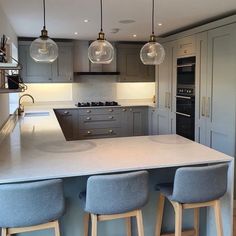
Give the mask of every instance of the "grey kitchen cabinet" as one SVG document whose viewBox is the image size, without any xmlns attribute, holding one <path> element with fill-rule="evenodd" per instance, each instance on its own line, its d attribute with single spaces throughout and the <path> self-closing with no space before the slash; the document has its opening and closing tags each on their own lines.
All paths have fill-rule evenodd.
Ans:
<svg viewBox="0 0 236 236">
<path fill-rule="evenodd" d="M 77 123 L 78 117 L 78 109 L 54 109 L 56 116 L 61 127 L 63 133 L 67 141 L 74 140 L 78 139 L 78 121 Z"/>
<path fill-rule="evenodd" d="M 78 123 L 79 127 L 78 138 L 80 139 L 84 139 L 105 138 L 117 137 L 121 136 L 121 109 L 118 107 L 107 107 L 105 108 L 80 108 L 78 109 L 79 113 L 79 118 Z"/>
<path fill-rule="evenodd" d="M 64 43 L 57 42 L 59 50 L 58 58 L 55 62 L 51 63 L 38 63 L 33 60 L 30 55 L 30 47 L 31 41 L 19 41 L 19 48 L 18 46 L 19 54 L 19 62 L 23 65 L 23 70 L 21 71 L 21 75 L 25 83 L 46 83 L 73 82 L 73 44 L 70 42 L 62 42 Z"/>
<path fill-rule="evenodd" d="M 141 62 L 140 55 L 140 51 L 143 45 L 141 44 L 124 44 L 120 43 L 118 44 L 117 45 L 117 68 L 120 73 L 120 74 L 119 78 L 120 82 L 154 82 L 155 80 L 155 66 L 145 65 Z"/>
<path fill-rule="evenodd" d="M 149 121 L 148 120 L 149 126 L 149 135 L 157 135 L 158 133 L 158 116 L 157 109 L 153 107 L 152 109 L 150 106 L 149 111 L 148 119 Z"/>
<path fill-rule="evenodd" d="M 52 82 L 53 77 L 53 73 L 52 64 L 50 63 L 37 63 L 31 58 L 29 50 L 30 44 L 30 42 L 19 42 L 19 48 L 18 46 L 19 54 L 19 61 L 21 64 L 23 68 L 20 72 L 24 82 L 29 83 L 45 83 Z"/>
<path fill-rule="evenodd" d="M 201 110 L 198 111 L 198 114 L 201 118 L 198 126 L 199 130 L 197 140 L 206 145 L 212 148 L 233 156 L 235 155 L 235 128 L 236 116 L 235 118 L 236 110 L 236 89 L 235 91 L 236 83 L 236 24 L 232 24 L 230 25 L 224 26 L 208 31 L 207 36 L 201 43 L 204 48 L 207 42 L 207 50 L 200 56 L 206 61 L 207 68 L 202 62 L 199 76 L 203 84 L 201 84 L 198 98 Z"/>
<path fill-rule="evenodd" d="M 168 134 L 175 133 L 175 97 L 175 92 L 176 87 L 175 76 L 176 73 L 174 68 L 176 68 L 175 51 L 176 41 L 172 42 L 164 43 L 163 46 L 165 50 L 166 55 L 165 59 L 162 64 L 156 67 L 157 87 L 157 134 Z"/>
<path fill-rule="evenodd" d="M 122 110 L 122 136 L 138 136 L 147 135 L 148 133 L 148 107 L 144 107 L 146 106 L 142 107 L 123 107 Z"/>
</svg>

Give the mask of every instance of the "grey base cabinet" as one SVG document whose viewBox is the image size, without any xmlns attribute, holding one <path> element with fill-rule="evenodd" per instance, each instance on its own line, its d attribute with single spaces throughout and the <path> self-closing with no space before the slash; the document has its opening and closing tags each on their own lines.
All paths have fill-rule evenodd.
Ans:
<svg viewBox="0 0 236 236">
<path fill-rule="evenodd" d="M 124 107 L 122 110 L 122 136 L 138 136 L 147 135 L 148 133 L 148 107 Z"/>
<path fill-rule="evenodd" d="M 78 133 L 77 135 L 78 128 L 78 124 L 77 119 L 78 121 L 78 110 L 76 109 L 54 109 L 54 111 L 55 113 L 62 130 L 66 140 L 69 141 L 78 139 Z"/>
</svg>

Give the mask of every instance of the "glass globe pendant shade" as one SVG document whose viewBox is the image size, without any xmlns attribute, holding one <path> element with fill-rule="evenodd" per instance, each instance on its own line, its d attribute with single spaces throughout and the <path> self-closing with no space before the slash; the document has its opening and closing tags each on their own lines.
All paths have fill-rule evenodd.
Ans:
<svg viewBox="0 0 236 236">
<path fill-rule="evenodd" d="M 99 32 L 99 38 L 90 45 L 88 51 L 88 57 L 91 62 L 95 64 L 109 64 L 113 60 L 114 54 L 114 50 L 113 46 L 109 42 L 104 39 L 104 33 Z"/>
<path fill-rule="evenodd" d="M 34 61 L 39 62 L 51 63 L 55 61 L 57 59 L 58 55 L 58 47 L 56 43 L 48 37 L 44 38 L 45 37 L 39 37 L 32 42 L 30 48 L 30 55 L 33 59 Z"/>
<path fill-rule="evenodd" d="M 149 41 L 151 42 L 146 43 L 142 48 L 140 52 L 140 58 L 143 63 L 143 64 L 148 65 L 157 65 L 161 64 L 164 60 L 165 56 L 165 51 L 162 45 L 157 42 L 153 41 Z"/>
</svg>

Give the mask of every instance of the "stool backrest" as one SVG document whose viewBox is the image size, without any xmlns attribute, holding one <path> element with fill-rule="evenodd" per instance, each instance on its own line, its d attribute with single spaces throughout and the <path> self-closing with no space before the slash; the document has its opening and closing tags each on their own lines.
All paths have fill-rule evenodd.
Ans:
<svg viewBox="0 0 236 236">
<path fill-rule="evenodd" d="M 174 187 L 173 191 L 172 200 L 184 203 L 197 203 L 210 201 L 218 199 L 224 195 L 227 189 L 227 180 L 228 164 L 219 164 L 217 165 L 208 166 L 202 167 L 186 167 L 180 168 L 176 171 L 174 183 Z"/>
<path fill-rule="evenodd" d="M 137 172 L 133 172 L 121 174 L 104 175 L 100 175 L 89 177 L 87 184 L 86 202 L 85 209 L 88 212 L 96 214 L 117 214 L 126 212 L 138 209 L 145 205 L 148 199 L 148 171 L 139 171 Z"/>
<path fill-rule="evenodd" d="M 23 227 L 35 225 L 48 222 L 59 218 L 63 214 L 65 205 L 64 204 L 64 200 L 62 184 L 62 180 L 56 179 L 55 180 L 51 180 L 32 182 L 24 183 L 4 184 L 0 185 L 0 227 Z"/>
</svg>

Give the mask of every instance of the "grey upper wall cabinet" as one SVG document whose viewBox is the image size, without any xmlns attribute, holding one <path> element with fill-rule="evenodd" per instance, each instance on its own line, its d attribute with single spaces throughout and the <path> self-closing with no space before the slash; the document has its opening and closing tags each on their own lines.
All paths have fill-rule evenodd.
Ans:
<svg viewBox="0 0 236 236">
<path fill-rule="evenodd" d="M 140 58 L 140 51 L 143 45 L 141 44 L 124 44 L 120 43 L 118 44 L 117 45 L 117 68 L 120 73 L 119 80 L 121 82 L 154 82 L 155 80 L 155 67 L 153 66 L 144 65 L 141 61 Z"/>
<path fill-rule="evenodd" d="M 73 82 L 73 42 L 57 42 L 59 49 L 59 54 L 58 58 L 55 62 L 51 63 L 36 63 L 30 56 L 30 52 L 29 50 L 31 42 L 29 41 L 19 41 L 19 48 L 18 46 L 19 54 L 19 60 L 23 67 L 23 70 L 21 71 L 21 75 L 25 83 L 46 83 Z"/>
</svg>

